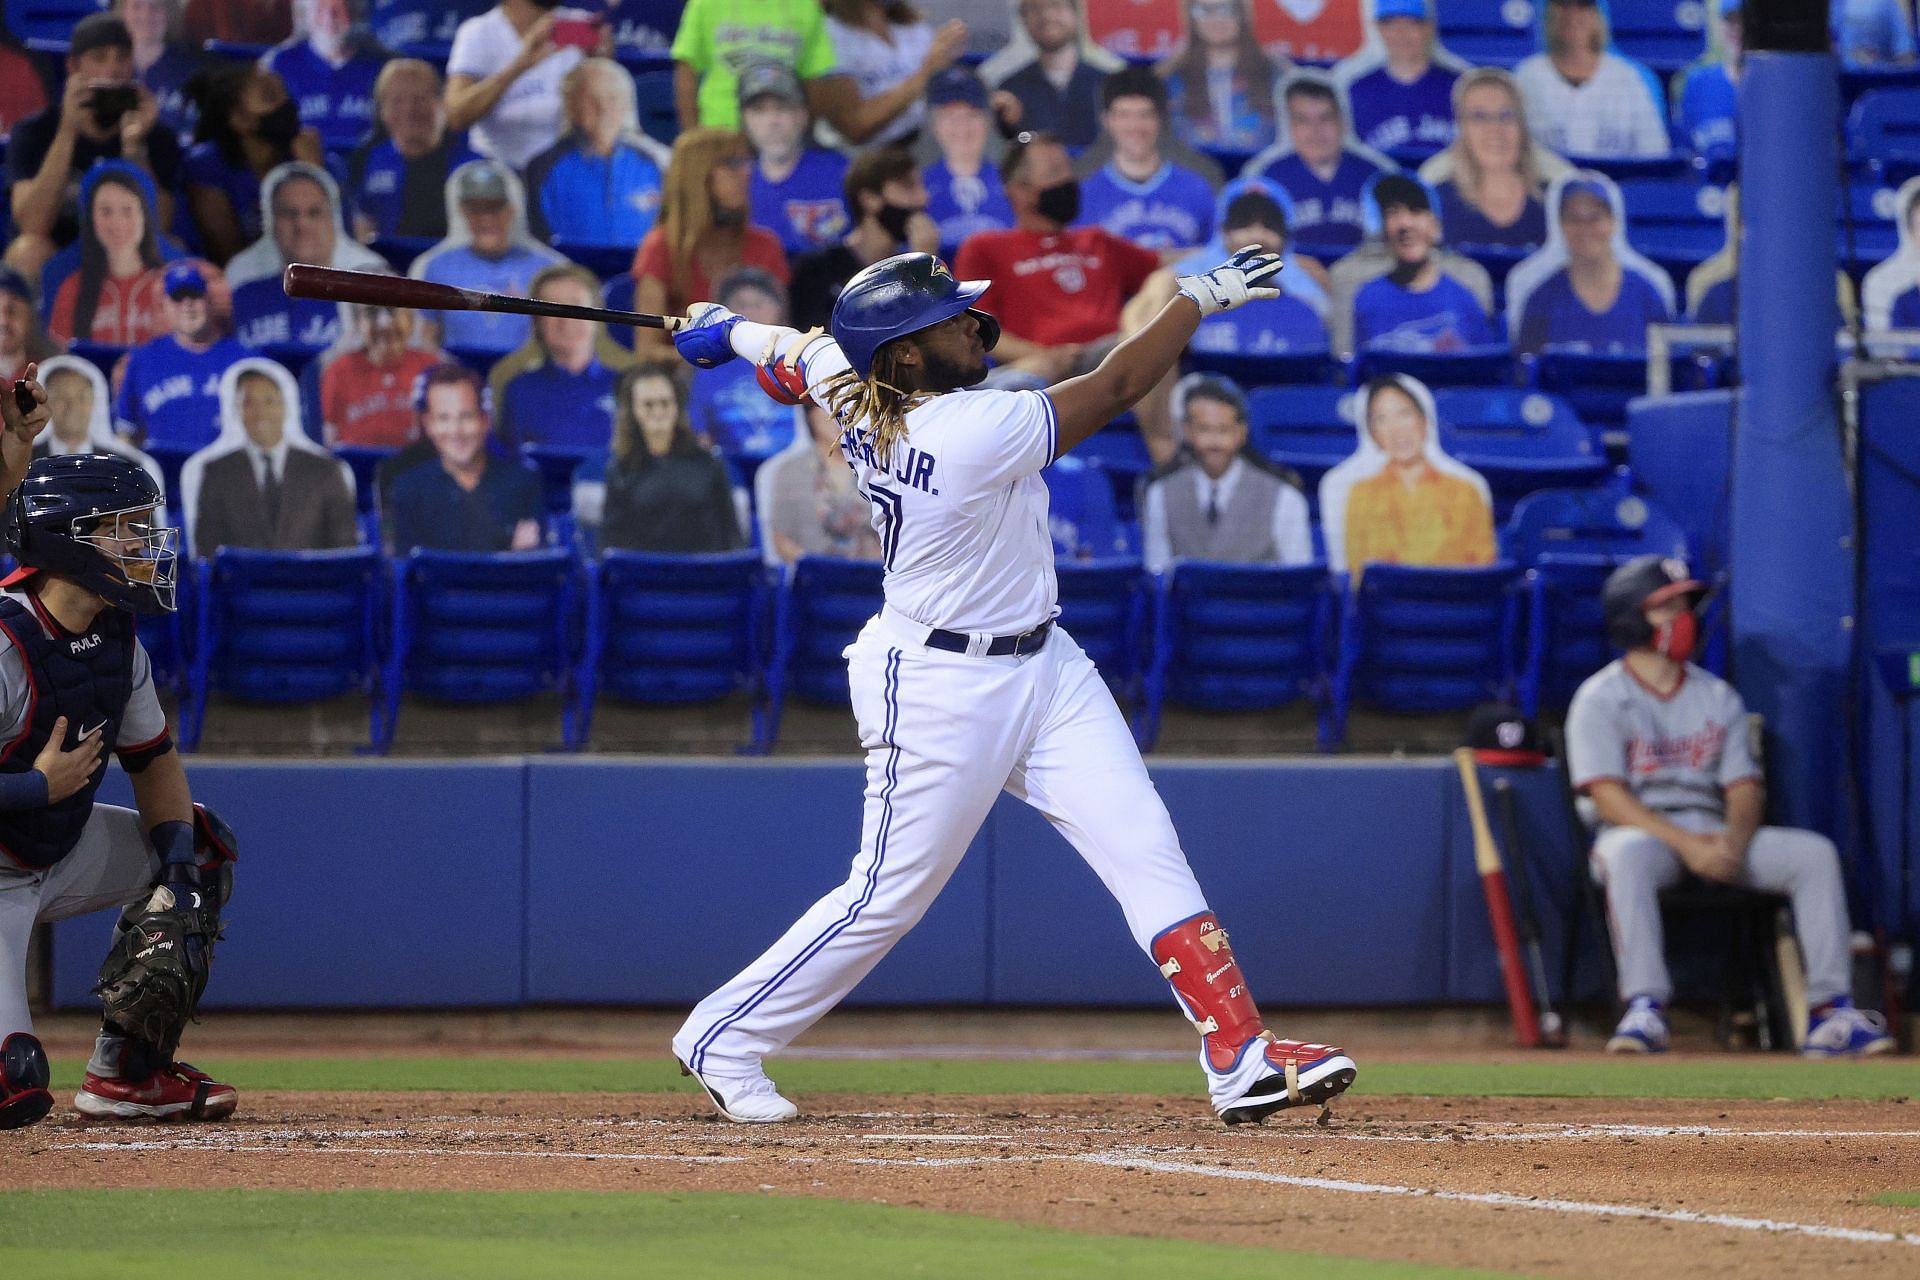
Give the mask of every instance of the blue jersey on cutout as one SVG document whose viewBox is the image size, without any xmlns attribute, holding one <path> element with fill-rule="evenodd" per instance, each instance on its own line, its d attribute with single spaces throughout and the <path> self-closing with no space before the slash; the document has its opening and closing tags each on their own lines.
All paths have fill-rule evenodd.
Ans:
<svg viewBox="0 0 1920 1280">
<path fill-rule="evenodd" d="M 733 361 L 717 368 L 693 371 L 688 409 L 689 421 L 695 431 L 706 437 L 719 452 L 727 456 L 765 459 L 790 445 L 795 432 L 793 408 L 775 402 L 759 387 L 754 367 L 745 361 Z"/>
<path fill-rule="evenodd" d="M 170 333 L 138 345 L 130 352 L 115 406 L 115 416 L 125 427 L 142 435 L 147 443 L 197 449 L 212 443 L 220 431 L 219 379 L 227 367 L 252 354 L 234 338 L 224 338 L 202 352 L 188 352 Z"/>
<path fill-rule="evenodd" d="M 980 231 L 1010 229 L 1014 224 L 1013 214 L 996 167 L 984 161 L 977 175 L 962 177 L 954 176 L 943 158 L 933 162 L 924 172 L 924 182 L 929 194 L 928 214 L 938 224 L 943 252 L 949 252 L 966 238 Z"/>
<path fill-rule="evenodd" d="M 1625 354 L 1645 351 L 1647 325 L 1672 319 L 1662 297 L 1652 284 L 1633 270 L 1624 270 L 1615 303 L 1604 313 L 1591 313 L 1574 292 L 1569 276 L 1564 269 L 1554 274 L 1528 298 L 1519 330 L 1518 350 L 1532 354 L 1547 346 L 1599 354 Z"/>
<path fill-rule="evenodd" d="M 1382 67 L 1353 81 L 1349 88 L 1355 136 L 1366 145 L 1382 151 L 1413 150 L 1430 153 L 1443 149 L 1453 140 L 1454 128 L 1451 94 L 1458 73 L 1430 64 L 1425 74 L 1412 84 L 1403 84 Z"/>
<path fill-rule="evenodd" d="M 611 155 L 601 159 L 568 137 L 530 163 L 526 174 L 529 209 L 535 233 L 548 242 L 566 241 L 598 245 L 634 245 L 655 225 L 662 196 L 662 172 L 650 155 L 628 144 L 617 143 Z"/>
<path fill-rule="evenodd" d="M 557 446 L 567 448 L 608 448 L 612 432 L 618 374 L 595 358 L 578 375 L 546 362 L 513 376 L 504 389 L 503 435 L 510 443 Z"/>
<path fill-rule="evenodd" d="M 279 275 L 248 282 L 233 291 L 233 316 L 236 336 L 241 344 L 256 351 L 271 348 L 296 348 L 317 352 L 333 344 L 339 337 L 339 305 L 330 301 L 289 297 L 284 291 Z"/>
<path fill-rule="evenodd" d="M 302 124 L 316 128 L 328 150 L 342 150 L 359 142 L 374 122 L 373 87 L 385 59 L 363 51 L 356 51 L 338 68 L 316 53 L 305 39 L 297 39 L 275 47 L 262 60 L 267 67 L 280 75 L 292 100 L 297 104 Z"/>
<path fill-rule="evenodd" d="M 465 245 L 434 254 L 422 274 L 426 279 L 463 288 L 526 296 L 533 276 L 545 266 L 565 260 L 551 250 L 539 250 L 517 243 L 499 258 L 486 258 Z M 525 342 L 530 332 L 530 319 L 524 316 L 464 311 L 431 313 L 442 327 L 442 345 L 477 351 L 507 353 Z"/>
<path fill-rule="evenodd" d="M 1165 161 L 1146 182 L 1131 182 L 1110 163 L 1081 181 L 1081 225 L 1099 225 L 1119 237 L 1148 248 L 1180 248 L 1203 244 L 1211 235 L 1217 194 L 1203 176 Z"/>
<path fill-rule="evenodd" d="M 1487 318 L 1473 292 L 1444 273 L 1429 291 L 1414 293 L 1384 276 L 1370 281 L 1359 289 L 1354 300 L 1354 341 L 1356 346 L 1415 353 L 1443 352 L 1493 343 L 1494 336 Z"/>
<path fill-rule="evenodd" d="M 1286 154 L 1253 175 L 1269 178 L 1286 190 L 1294 205 L 1291 233 L 1301 252 L 1312 252 L 1314 246 L 1329 246 L 1340 250 L 1360 244 L 1364 230 L 1362 191 L 1368 181 L 1381 171 L 1375 164 L 1350 151 L 1344 151 L 1331 179 L 1323 182 L 1296 154 Z"/>
<path fill-rule="evenodd" d="M 1273 355 L 1327 351 L 1329 344 L 1327 331 L 1319 315 L 1298 297 L 1283 294 L 1280 298 L 1255 300 L 1235 309 L 1206 318 L 1199 325 L 1190 343 L 1191 350 L 1212 354 Z"/>
<path fill-rule="evenodd" d="M 379 236 L 399 235 L 406 203 L 409 162 L 400 154 L 390 139 L 383 139 L 368 148 L 358 188 L 345 192 L 354 209 L 374 222 Z M 449 132 L 446 136 L 446 160 L 440 178 L 443 186 L 445 176 L 460 165 L 481 158 L 469 147 L 465 133 Z M 431 152 L 420 163 L 435 154 Z M 444 215 L 440 224 L 444 230 Z"/>
<path fill-rule="evenodd" d="M 750 216 L 753 223 L 766 228 L 779 237 L 789 257 L 837 242 L 851 226 L 844 203 L 844 180 L 848 162 L 841 154 L 819 148 L 808 148 L 791 174 L 778 184 L 767 181 L 756 164 L 750 183 Z"/>
</svg>

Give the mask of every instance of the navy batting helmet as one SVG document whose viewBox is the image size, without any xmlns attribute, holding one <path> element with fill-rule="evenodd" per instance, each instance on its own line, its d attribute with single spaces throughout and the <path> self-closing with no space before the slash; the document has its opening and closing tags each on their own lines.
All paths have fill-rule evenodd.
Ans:
<svg viewBox="0 0 1920 1280">
<path fill-rule="evenodd" d="M 1603 586 L 1602 604 L 1610 641 L 1619 648 L 1630 651 L 1652 642 L 1654 630 L 1646 617 L 1646 610 L 1678 596 L 1687 596 L 1689 608 L 1695 608 L 1708 591 L 1707 585 L 1693 577 L 1687 563 L 1682 559 L 1649 554 L 1627 561 L 1612 572 Z"/>
<path fill-rule="evenodd" d="M 991 351 L 1000 336 L 1000 324 L 991 316 L 971 306 L 989 287 L 988 281 L 957 281 L 939 259 L 927 253 L 908 253 L 886 258 L 863 269 L 846 284 L 833 307 L 829 330 L 856 374 L 863 380 L 870 378 L 874 355 L 886 342 L 930 327 L 966 311 L 980 323 L 982 344 Z"/>
<path fill-rule="evenodd" d="M 63 577 L 115 604 L 143 613 L 170 612 L 174 609 L 178 530 L 160 524 L 163 501 L 159 485 L 139 463 L 121 455 L 98 453 L 62 455 L 35 460 L 8 501 L 3 525 L 5 548 L 23 566 Z"/>
</svg>

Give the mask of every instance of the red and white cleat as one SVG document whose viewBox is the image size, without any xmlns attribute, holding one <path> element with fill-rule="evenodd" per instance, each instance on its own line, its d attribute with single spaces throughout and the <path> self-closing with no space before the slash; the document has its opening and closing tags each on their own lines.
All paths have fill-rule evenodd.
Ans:
<svg viewBox="0 0 1920 1280">
<path fill-rule="evenodd" d="M 237 1090 L 184 1063 L 176 1062 L 141 1081 L 101 1078 L 88 1071 L 73 1102 L 77 1110 L 92 1119 L 145 1119 L 177 1121 L 217 1121 L 229 1118 L 237 1107 Z"/>
<path fill-rule="evenodd" d="M 1227 1124 L 1256 1123 L 1289 1106 L 1325 1105 L 1353 1084 L 1358 1069 L 1342 1049 L 1331 1045 L 1279 1039 L 1265 1028 L 1225 933 L 1212 913 L 1202 913 L 1168 928 L 1153 940 L 1152 955 L 1202 1038 L 1201 1059 L 1213 1108 Z"/>
<path fill-rule="evenodd" d="M 1293 1106 L 1326 1104 L 1347 1089 L 1358 1075 L 1354 1062 L 1337 1046 L 1278 1039 L 1268 1030 L 1244 1044 L 1227 1071 L 1218 1071 L 1208 1064 L 1210 1098 L 1218 1115 L 1229 1125 L 1260 1122 L 1273 1113 Z"/>
</svg>

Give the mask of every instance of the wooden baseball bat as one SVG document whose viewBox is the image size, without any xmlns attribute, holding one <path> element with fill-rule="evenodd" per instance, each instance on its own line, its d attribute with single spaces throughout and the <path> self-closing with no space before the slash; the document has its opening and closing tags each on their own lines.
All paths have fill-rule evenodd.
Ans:
<svg viewBox="0 0 1920 1280">
<path fill-rule="evenodd" d="M 685 318 L 546 301 L 478 291 L 397 275 L 339 269 L 303 263 L 290 263 L 283 270 L 283 291 L 290 297 L 398 308 L 494 312 L 577 319 L 674 331 L 686 326 Z"/>
<path fill-rule="evenodd" d="M 1463 747 L 1452 752 L 1460 777 L 1472 830 L 1476 864 L 1486 901 L 1500 964 L 1503 983 L 1517 1039 L 1523 1047 L 1534 1048 L 1540 1045 L 1540 1030 L 1519 947 L 1505 872 L 1492 835 L 1478 778 L 1477 765 L 1472 749 Z"/>
</svg>

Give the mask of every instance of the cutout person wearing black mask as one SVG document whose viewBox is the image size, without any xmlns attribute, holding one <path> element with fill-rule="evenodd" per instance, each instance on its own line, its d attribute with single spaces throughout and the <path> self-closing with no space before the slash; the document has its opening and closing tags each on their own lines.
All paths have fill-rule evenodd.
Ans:
<svg viewBox="0 0 1920 1280">
<path fill-rule="evenodd" d="M 938 253 L 939 227 L 925 211 L 930 198 L 915 160 L 902 148 L 883 148 L 859 154 L 850 165 L 844 181 L 845 203 L 857 222 L 839 243 L 802 256 L 795 261 L 790 294 L 794 326 L 803 329 L 827 326 L 835 300 L 848 280 L 865 266 L 905 251 Z"/>
</svg>

